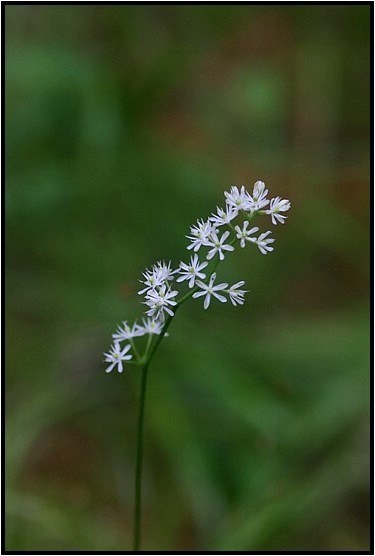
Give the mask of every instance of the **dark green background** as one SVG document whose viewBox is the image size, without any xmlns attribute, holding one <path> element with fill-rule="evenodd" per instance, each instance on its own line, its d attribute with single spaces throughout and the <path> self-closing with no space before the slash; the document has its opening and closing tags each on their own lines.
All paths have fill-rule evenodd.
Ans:
<svg viewBox="0 0 375 556">
<path fill-rule="evenodd" d="M 144 480 L 144 550 L 368 550 L 369 298 L 369 5 L 297 5 L 242 6 L 6 5 L 6 129 L 7 394 L 7 548 L 14 550 L 129 550 L 131 545 L 136 416 L 140 373 L 131 366 L 125 374 L 105 375 L 102 360 L 117 322 L 138 317 L 143 309 L 136 294 L 140 273 L 158 259 L 185 260 L 189 226 L 223 204 L 223 192 L 234 184 L 252 186 L 256 179 L 265 181 L 272 194 L 291 199 L 292 207 L 286 225 L 273 227 L 276 251 L 264 258 L 256 249 L 237 250 L 219 269 L 220 281 L 246 280 L 249 292 L 245 306 L 236 308 L 215 303 L 204 313 L 201 301 L 192 300 L 181 309 L 151 368 L 147 402 Z"/>
</svg>

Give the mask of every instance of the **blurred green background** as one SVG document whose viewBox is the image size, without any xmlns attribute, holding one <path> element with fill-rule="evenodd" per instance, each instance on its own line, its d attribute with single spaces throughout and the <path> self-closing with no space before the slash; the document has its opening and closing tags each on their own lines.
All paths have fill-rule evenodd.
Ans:
<svg viewBox="0 0 375 556">
<path fill-rule="evenodd" d="M 370 5 L 242 6 L 6 5 L 6 121 L 7 421 L 7 550 L 129 550 L 131 546 L 136 416 L 140 373 L 131 366 L 126 373 L 105 375 L 102 360 L 117 322 L 138 317 L 143 309 L 136 294 L 141 271 L 159 259 L 185 260 L 188 227 L 223 203 L 223 192 L 231 186 L 265 181 L 272 195 L 290 198 L 293 206 L 285 226 L 273 227 L 276 251 L 264 258 L 256 249 L 237 250 L 220 268 L 221 281 L 246 280 L 249 292 L 245 306 L 235 308 L 216 303 L 205 313 L 201 301 L 191 301 L 182 308 L 152 366 L 147 397 L 144 475 L 144 550 L 367 550 L 369 546 L 368 516 L 369 368 L 369 58 Z"/>
</svg>

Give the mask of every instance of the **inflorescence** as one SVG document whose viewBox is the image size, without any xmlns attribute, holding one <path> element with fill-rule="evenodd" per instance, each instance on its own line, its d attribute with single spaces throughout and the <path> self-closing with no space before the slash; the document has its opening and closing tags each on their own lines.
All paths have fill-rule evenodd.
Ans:
<svg viewBox="0 0 375 556">
<path fill-rule="evenodd" d="M 172 269 L 171 262 L 158 261 L 151 269 L 146 269 L 141 280 L 142 288 L 138 293 L 144 297 L 147 318 L 142 318 L 142 324 L 135 323 L 130 327 L 126 321 L 113 333 L 113 344 L 109 352 L 105 354 L 105 362 L 109 364 L 105 372 L 111 372 L 116 366 L 119 373 L 123 372 L 123 361 L 140 364 L 147 361 L 154 335 L 166 336 L 166 330 L 179 305 L 191 297 L 196 298 L 203 297 L 204 310 L 208 308 L 213 297 L 222 302 L 230 301 L 235 306 L 243 304 L 247 290 L 241 289 L 246 282 L 242 281 L 230 286 L 226 283 L 216 283 L 216 267 L 235 247 L 238 242 L 242 249 L 248 244 L 253 244 L 265 255 L 273 250 L 274 239 L 270 237 L 271 230 L 259 234 L 259 227 L 249 227 L 250 222 L 258 215 L 269 215 L 273 225 L 284 222 L 287 217 L 283 214 L 290 209 L 291 201 L 278 197 L 267 199 L 268 192 L 263 181 L 256 181 L 251 194 L 243 187 L 232 186 L 229 192 L 225 192 L 225 209 L 220 208 L 206 220 L 200 219 L 190 230 L 188 250 L 194 250 L 188 262 L 180 262 L 178 269 Z M 148 337 L 145 353 L 140 357 L 134 339 L 144 335 Z M 179 292 L 175 284 L 184 282 L 190 290 L 178 299 Z M 232 222 L 240 217 L 242 222 L 233 226 Z M 121 342 L 127 342 L 122 348 Z"/>
</svg>

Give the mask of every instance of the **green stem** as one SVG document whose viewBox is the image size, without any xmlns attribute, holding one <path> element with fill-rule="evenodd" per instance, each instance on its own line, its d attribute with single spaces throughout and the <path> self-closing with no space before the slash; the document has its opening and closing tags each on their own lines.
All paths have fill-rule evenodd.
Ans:
<svg viewBox="0 0 375 556">
<path fill-rule="evenodd" d="M 148 359 L 148 355 L 149 351 L 152 341 L 153 338 L 151 337 L 154 335 L 150 334 L 149 334 L 145 351 L 143 355 L 142 360 L 146 362 Z"/>
<path fill-rule="evenodd" d="M 142 367 L 141 386 L 137 433 L 136 475 L 135 480 L 135 494 L 134 517 L 133 549 L 136 553 L 140 548 L 141 524 L 142 471 L 143 440 L 145 401 L 148 371 L 150 363 L 158 347 L 165 335 L 179 307 L 199 289 L 195 287 L 184 295 L 177 303 L 174 310 L 174 315 L 167 318 L 160 334 L 157 338 L 150 351 L 151 339 L 151 334 L 146 347 L 145 353 L 142 359 L 145 361 Z M 217 267 L 220 261 L 218 256 L 213 263 L 212 268 L 207 279 L 208 280 Z M 236 237 L 229 243 L 233 245 L 238 241 Z"/>
<path fill-rule="evenodd" d="M 151 361 L 160 343 L 164 337 L 171 322 L 173 318 L 173 316 L 168 316 L 168 317 L 165 322 L 164 326 L 160 334 L 157 338 L 155 343 L 152 348 L 148 356 L 146 363 L 147 366 Z M 175 314 L 180 304 L 179 302 L 175 307 Z"/>
<path fill-rule="evenodd" d="M 137 349 L 133 338 L 130 338 L 129 341 L 134 351 L 134 353 L 136 357 L 137 361 L 139 361 L 140 357 L 139 353 Z"/>
<path fill-rule="evenodd" d="M 139 551 L 140 547 L 141 521 L 142 473 L 143 440 L 144 420 L 144 412 L 147 381 L 148 369 L 148 364 L 145 364 L 142 368 L 140 401 L 138 417 L 137 436 L 136 472 L 135 481 L 135 493 L 134 516 L 133 551 Z"/>
</svg>

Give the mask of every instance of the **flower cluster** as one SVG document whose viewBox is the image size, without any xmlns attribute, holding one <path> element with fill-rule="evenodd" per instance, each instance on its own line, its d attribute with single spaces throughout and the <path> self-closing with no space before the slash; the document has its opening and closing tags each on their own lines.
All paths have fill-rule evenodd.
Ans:
<svg viewBox="0 0 375 556">
<path fill-rule="evenodd" d="M 116 365 L 120 373 L 123 369 L 123 361 L 129 361 L 135 356 L 135 364 L 147 363 L 154 335 L 166 335 L 166 328 L 179 306 L 190 297 L 197 298 L 203 297 L 203 307 L 207 310 L 213 297 L 221 302 L 230 301 L 234 306 L 243 305 L 247 291 L 242 288 L 246 282 L 240 281 L 231 286 L 226 283 L 216 283 L 216 268 L 235 247 L 238 242 L 242 249 L 248 244 L 254 244 L 264 256 L 273 250 L 273 239 L 269 230 L 258 234 L 260 227 L 249 227 L 250 222 L 258 215 L 270 215 L 273 226 L 285 222 L 286 217 L 284 213 L 290 209 L 290 201 L 279 197 L 267 199 L 268 192 L 263 181 L 257 181 L 250 194 L 244 186 L 238 187 L 232 186 L 229 192 L 225 192 L 225 208 L 217 208 L 216 212 L 205 220 L 200 219 L 190 229 L 190 234 L 186 236 L 190 242 L 186 249 L 193 252 L 188 262 L 180 262 L 178 268 L 172 269 L 171 262 L 159 261 L 150 269 L 146 269 L 141 279 L 142 287 L 138 293 L 144 297 L 147 319 L 143 319 L 143 325 L 135 323 L 130 327 L 125 321 L 112 336 L 114 343 L 109 352 L 105 354 L 105 361 L 110 364 L 105 371 L 110 373 Z M 147 343 L 143 356 L 139 355 L 133 339 L 147 335 Z M 180 297 L 176 286 L 172 284 L 176 276 L 175 284 L 187 283 L 188 291 Z M 239 217 L 242 221 L 233 226 L 232 222 Z M 127 342 L 124 347 L 120 347 L 120 342 Z"/>
</svg>

